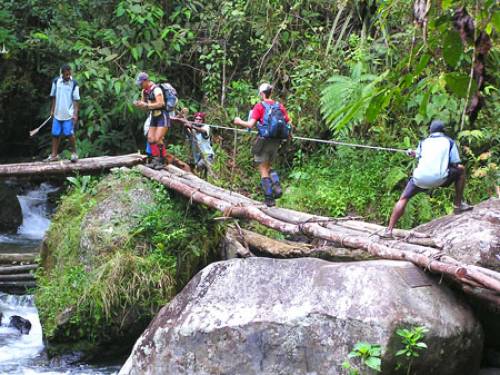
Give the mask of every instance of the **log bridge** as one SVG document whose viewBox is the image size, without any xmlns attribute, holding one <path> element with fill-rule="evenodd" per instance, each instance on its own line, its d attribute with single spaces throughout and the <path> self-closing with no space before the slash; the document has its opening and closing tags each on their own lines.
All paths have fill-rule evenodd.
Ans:
<svg viewBox="0 0 500 375">
<path fill-rule="evenodd" d="M 82 159 L 75 163 L 70 162 L 9 164 L 0 166 L 0 177 L 28 177 L 34 175 L 55 176 L 101 172 L 112 168 L 137 166 L 138 171 L 146 177 L 157 181 L 192 201 L 222 212 L 221 220 L 245 219 L 255 221 L 267 227 L 291 236 L 303 236 L 332 244 L 343 250 L 343 258 L 364 258 L 355 254 L 365 254 L 367 258 L 387 259 L 408 261 L 430 272 L 443 275 L 457 285 L 464 291 L 495 306 L 500 308 L 500 273 L 487 268 L 464 263 L 442 252 L 440 244 L 428 235 L 411 230 L 393 230 L 394 239 L 384 239 L 379 236 L 386 227 L 347 218 L 335 218 L 319 216 L 283 208 L 265 206 L 261 203 L 238 193 L 215 186 L 189 172 L 168 164 L 164 170 L 157 171 L 140 164 L 146 159 L 143 155 L 133 154 L 123 156 Z M 328 251 L 301 245 L 294 246 L 289 244 L 288 247 L 276 246 L 266 252 L 271 256 L 292 257 L 323 256 Z M 253 240 L 256 246 L 264 240 L 239 230 L 243 243 Z M 327 257 L 335 258 L 335 254 L 326 254 Z M 262 247 L 264 253 L 269 247 Z"/>
</svg>

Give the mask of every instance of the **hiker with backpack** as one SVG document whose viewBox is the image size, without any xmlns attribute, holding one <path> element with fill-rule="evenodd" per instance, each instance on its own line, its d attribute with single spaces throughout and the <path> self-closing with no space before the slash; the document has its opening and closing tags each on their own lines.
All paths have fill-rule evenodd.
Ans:
<svg viewBox="0 0 500 375">
<path fill-rule="evenodd" d="M 155 169 L 162 169 L 165 164 L 165 159 L 167 155 L 164 140 L 166 134 L 171 126 L 171 117 L 177 103 L 177 94 L 174 88 L 168 83 L 162 84 L 156 84 L 150 80 L 147 73 L 142 72 L 137 76 L 136 83 L 141 90 L 141 100 L 134 101 L 133 105 L 142 110 L 150 112 L 150 120 L 147 138 L 152 159 L 148 166 Z"/>
<path fill-rule="evenodd" d="M 444 121 L 436 120 L 432 120 L 429 130 L 430 134 L 427 138 L 420 142 L 416 150 L 408 150 L 407 155 L 418 158 L 418 164 L 407 184 L 399 200 L 395 205 L 387 229 L 382 237 L 392 237 L 392 231 L 397 222 L 404 213 L 408 201 L 415 195 L 421 192 L 425 192 L 431 189 L 439 187 L 446 187 L 454 183 L 455 187 L 454 213 L 458 214 L 474 208 L 463 201 L 463 193 L 465 185 L 465 169 L 460 160 L 457 146 L 455 142 L 444 133 L 445 129 Z"/>
<path fill-rule="evenodd" d="M 51 153 L 46 160 L 50 162 L 59 160 L 58 154 L 61 136 L 64 135 L 69 141 L 71 148 L 71 162 L 76 162 L 78 159 L 76 148 L 76 141 L 74 133 L 74 127 L 78 120 L 79 102 L 80 98 L 78 82 L 71 76 L 71 67 L 65 63 L 60 70 L 60 76 L 53 79 L 50 92 L 51 104 L 50 116 L 53 118 L 52 129 L 52 144 Z"/>
<path fill-rule="evenodd" d="M 276 157 L 280 146 L 283 140 L 288 139 L 291 135 L 291 126 L 288 114 L 284 106 L 280 103 L 271 99 L 272 87 L 269 83 L 262 83 L 259 88 L 259 95 L 262 101 L 255 105 L 251 113 L 249 120 L 245 121 L 238 117 L 234 118 L 234 124 L 240 126 L 250 129 L 257 125 L 258 136 L 252 148 L 252 153 L 261 175 L 261 185 L 265 199 L 264 203 L 269 207 L 275 206 L 275 199 L 282 197 L 282 190 L 277 172 L 272 169 L 272 163 Z"/>
</svg>

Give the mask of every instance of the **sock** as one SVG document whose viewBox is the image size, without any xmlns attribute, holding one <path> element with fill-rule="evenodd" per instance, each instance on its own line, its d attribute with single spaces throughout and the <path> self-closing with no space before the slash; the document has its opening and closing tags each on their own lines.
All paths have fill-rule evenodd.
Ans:
<svg viewBox="0 0 500 375">
<path fill-rule="evenodd" d="M 159 155 L 159 149 L 158 145 L 154 143 L 150 143 L 151 155 L 154 157 L 158 157 Z"/>
<path fill-rule="evenodd" d="M 165 158 L 167 153 L 166 150 L 166 148 L 164 144 L 159 144 L 158 146 L 160 151 L 159 153 L 160 157 Z"/>
<path fill-rule="evenodd" d="M 266 198 L 273 198 L 272 182 L 270 178 L 268 177 L 266 177 L 261 179 L 261 186 L 263 190 L 264 194 Z"/>
<path fill-rule="evenodd" d="M 279 179 L 279 177 L 276 171 L 271 171 L 270 176 L 270 178 L 272 182 L 273 191 L 274 195 L 274 198 L 280 198 L 282 195 L 283 194 Z"/>
<path fill-rule="evenodd" d="M 270 172 L 270 178 L 274 186 L 275 185 L 279 185 L 280 183 L 279 176 L 276 171 L 272 170 Z"/>
</svg>

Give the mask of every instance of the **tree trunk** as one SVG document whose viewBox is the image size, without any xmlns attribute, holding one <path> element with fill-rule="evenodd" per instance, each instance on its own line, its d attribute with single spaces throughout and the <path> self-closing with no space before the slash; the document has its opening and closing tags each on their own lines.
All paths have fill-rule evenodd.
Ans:
<svg viewBox="0 0 500 375">
<path fill-rule="evenodd" d="M 35 175 L 42 176 L 65 176 L 79 174 L 91 174 L 100 173 L 111 169 L 117 167 L 127 166 L 128 167 L 136 165 L 143 162 L 146 156 L 138 154 L 131 154 L 127 155 L 117 156 L 112 157 L 108 156 L 91 158 L 80 159 L 75 164 L 67 160 L 63 160 L 55 162 L 37 162 L 29 163 L 7 164 L 0 165 L 0 177 L 31 177 Z"/>
</svg>

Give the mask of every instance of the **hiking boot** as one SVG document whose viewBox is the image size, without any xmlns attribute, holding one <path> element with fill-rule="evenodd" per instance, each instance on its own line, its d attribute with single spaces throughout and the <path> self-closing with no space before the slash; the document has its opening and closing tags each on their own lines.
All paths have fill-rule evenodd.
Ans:
<svg viewBox="0 0 500 375">
<path fill-rule="evenodd" d="M 70 162 L 71 161 L 73 163 L 74 163 L 78 161 L 78 157 L 77 152 L 76 154 L 75 152 L 71 154 Z"/>
<path fill-rule="evenodd" d="M 151 168 L 156 170 L 160 170 L 164 169 L 165 165 L 165 159 L 163 158 L 153 158 L 153 163 L 152 161 L 153 166 Z"/>
<path fill-rule="evenodd" d="M 59 161 L 59 157 L 58 155 L 54 156 L 50 155 L 43 161 L 50 162 Z"/>
<path fill-rule="evenodd" d="M 275 206 L 275 201 L 273 195 L 273 191 L 272 182 L 270 178 L 266 177 L 261 179 L 261 185 L 264 195 L 265 198 L 264 202 L 266 206 L 271 207 Z"/>
<path fill-rule="evenodd" d="M 273 197 L 276 199 L 280 198 L 282 195 L 282 190 L 277 172 L 271 170 L 270 177 L 272 183 Z"/>
<path fill-rule="evenodd" d="M 268 207 L 274 207 L 276 204 L 275 200 L 271 197 L 265 197 L 264 204 Z"/>
<path fill-rule="evenodd" d="M 454 214 L 459 214 L 464 212 L 469 211 L 473 209 L 473 206 L 469 205 L 465 202 L 462 201 L 459 207 L 455 206 L 454 207 Z"/>
</svg>

